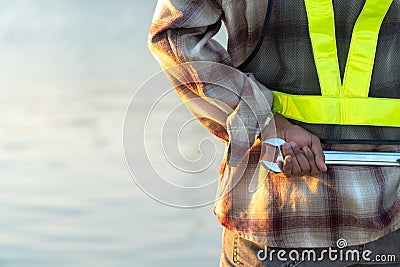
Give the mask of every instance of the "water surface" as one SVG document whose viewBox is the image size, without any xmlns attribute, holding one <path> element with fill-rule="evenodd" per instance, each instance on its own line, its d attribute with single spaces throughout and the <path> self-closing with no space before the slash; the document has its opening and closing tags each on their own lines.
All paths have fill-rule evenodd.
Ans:
<svg viewBox="0 0 400 267">
<path fill-rule="evenodd" d="M 100 0 L 22 0 L 12 1 L 0 0 L 0 193 L 0 265 L 9 267 L 22 266 L 36 267 L 57 266 L 218 266 L 221 228 L 212 213 L 211 206 L 195 209 L 178 209 L 163 205 L 144 194 L 130 176 L 124 161 L 122 142 L 122 126 L 125 111 L 133 94 L 144 80 L 160 70 L 147 48 L 146 37 L 156 1 Z M 195 179 L 216 179 L 217 167 L 199 176 Z M 208 135 L 203 131 L 191 131 L 199 140 Z M 147 160 L 144 156 L 138 154 L 138 160 Z M 172 101 L 180 101 L 175 94 Z M 161 153 L 158 160 L 163 160 Z"/>
</svg>

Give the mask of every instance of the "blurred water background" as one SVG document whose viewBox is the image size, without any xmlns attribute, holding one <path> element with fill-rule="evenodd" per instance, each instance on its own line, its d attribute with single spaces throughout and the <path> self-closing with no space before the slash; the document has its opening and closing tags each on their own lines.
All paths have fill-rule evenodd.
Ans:
<svg viewBox="0 0 400 267">
<path fill-rule="evenodd" d="M 221 242 L 221 229 L 209 206 L 193 209 L 172 208 L 154 200 L 141 191 L 129 174 L 124 160 L 122 140 L 122 128 L 125 111 L 133 95 L 144 81 L 160 70 L 147 48 L 146 37 L 157 1 L 121 0 L 0 0 L 0 251 L 0 266 L 14 267 L 21 266 L 37 267 L 56 266 L 113 266 L 218 266 Z M 181 177 L 196 180 L 214 181 L 217 177 L 221 146 L 217 146 L 219 150 L 215 164 L 206 172 L 191 176 L 187 174 Z M 209 136 L 205 131 L 193 129 L 189 140 L 183 141 L 183 150 L 197 151 L 196 141 Z M 152 158 L 160 162 L 166 161 L 156 147 Z M 174 105 L 180 101 L 175 93 L 166 98 Z M 137 154 L 137 160 L 147 161 L 146 155 Z M 222 34 L 219 40 L 225 40 Z"/>
</svg>

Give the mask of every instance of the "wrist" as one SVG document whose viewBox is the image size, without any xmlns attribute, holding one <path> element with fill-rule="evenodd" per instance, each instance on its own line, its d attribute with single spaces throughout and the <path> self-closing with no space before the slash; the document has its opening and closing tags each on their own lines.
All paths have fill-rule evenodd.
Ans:
<svg viewBox="0 0 400 267">
<path fill-rule="evenodd" d="M 274 116 L 274 129 L 270 129 L 263 131 L 263 136 L 267 137 L 265 138 L 277 137 L 281 138 L 285 140 L 286 136 L 286 132 L 290 131 L 290 129 L 294 126 L 287 118 L 282 115 L 278 113 Z"/>
<path fill-rule="evenodd" d="M 276 111 L 272 109 L 271 110 L 269 114 L 268 114 L 266 119 L 263 124 L 261 124 L 260 123 L 259 128 L 256 133 L 256 139 L 261 138 L 261 135 L 270 124 L 276 113 Z"/>
<path fill-rule="evenodd" d="M 292 125 L 292 123 L 290 123 L 287 119 L 287 118 L 282 115 L 278 113 L 277 113 L 274 118 L 276 126 L 277 127 L 284 127 Z"/>
</svg>

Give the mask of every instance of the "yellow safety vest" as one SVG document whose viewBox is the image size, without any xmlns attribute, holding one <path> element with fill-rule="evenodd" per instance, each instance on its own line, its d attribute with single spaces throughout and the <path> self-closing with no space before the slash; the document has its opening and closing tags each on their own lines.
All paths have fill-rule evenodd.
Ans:
<svg viewBox="0 0 400 267">
<path fill-rule="evenodd" d="M 367 0 L 354 26 L 344 76 L 342 81 L 339 68 L 336 43 L 334 15 L 332 0 L 305 0 L 309 30 L 322 96 L 310 95 L 295 95 L 274 91 L 274 109 L 285 117 L 308 123 L 321 124 L 359 125 L 400 127 L 400 100 L 387 98 L 376 98 L 368 97 L 379 31 L 383 20 L 393 0 Z"/>
</svg>

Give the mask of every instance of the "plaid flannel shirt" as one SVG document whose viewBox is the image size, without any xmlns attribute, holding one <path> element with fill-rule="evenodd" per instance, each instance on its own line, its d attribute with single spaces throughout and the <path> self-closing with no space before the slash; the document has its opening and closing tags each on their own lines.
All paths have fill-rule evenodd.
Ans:
<svg viewBox="0 0 400 267">
<path fill-rule="evenodd" d="M 270 246 L 289 247 L 322 247 L 335 246 L 338 239 L 345 238 L 349 245 L 365 243 L 379 238 L 400 227 L 400 170 L 396 167 L 387 167 L 333 166 L 319 176 L 306 176 L 289 180 L 282 175 L 270 173 L 259 165 L 260 158 L 269 155 L 261 145 L 261 140 L 255 137 L 257 132 L 269 114 L 272 103 L 272 94 L 267 87 L 250 73 L 244 74 L 229 67 L 239 66 L 253 50 L 260 36 L 268 1 L 254 0 L 172 0 L 164 1 L 160 0 L 156 9 L 149 36 L 149 46 L 161 65 L 166 71 L 181 97 L 203 126 L 227 145 L 226 157 L 229 164 L 223 163 L 221 169 L 220 196 L 216 201 L 214 212 L 221 223 L 226 227 L 237 231 L 247 239 Z M 384 146 L 325 145 L 324 149 L 347 150 L 400 151 L 400 145 Z M 229 37 L 227 50 L 212 38 L 220 29 L 222 20 L 225 24 Z M 285 11 L 285 6 L 297 1 L 283 0 L 274 2 L 279 11 Z M 391 8 L 398 14 L 399 1 L 395 1 Z M 252 191 L 248 188 L 256 180 L 257 190 Z M 254 71 L 261 79 L 263 68 Z M 349 1 L 338 1 L 337 5 L 344 5 Z M 182 63 L 182 67 L 172 67 Z M 298 25 L 285 25 L 294 28 Z M 400 36 L 397 30 L 396 37 Z"/>
</svg>

